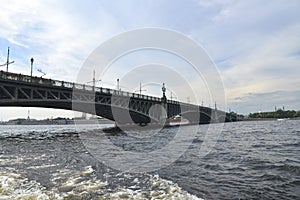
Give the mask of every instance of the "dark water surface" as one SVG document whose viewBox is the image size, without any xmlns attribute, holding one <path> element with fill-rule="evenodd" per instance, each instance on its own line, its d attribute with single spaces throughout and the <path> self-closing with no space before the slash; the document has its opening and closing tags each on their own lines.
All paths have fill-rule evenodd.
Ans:
<svg viewBox="0 0 300 200">
<path fill-rule="evenodd" d="M 99 126 L 92 125 L 70 126 L 0 126 L 0 199 L 105 199 L 195 199 L 199 198 L 208 199 L 300 199 L 300 121 L 287 120 L 287 121 L 247 122 L 228 123 L 224 125 L 222 133 L 216 138 L 206 138 L 205 134 L 209 125 L 200 126 L 195 138 L 186 152 L 170 165 L 150 173 L 131 173 L 114 170 L 95 159 L 83 144 L 78 133 L 85 132 L 94 133 L 99 130 Z M 130 131 L 126 134 L 113 134 L 107 135 L 114 145 L 121 147 L 126 151 L 147 152 L 161 148 L 175 138 L 178 128 L 162 129 L 159 134 L 144 138 L 139 136 L 149 134 L 151 130 L 142 132 Z M 205 140 L 215 140 L 210 142 L 217 143 L 205 157 L 200 152 Z M 190 127 L 180 127 L 185 131 L 190 131 Z M 179 140 L 176 145 L 181 145 Z M 140 137 L 134 137 L 135 133 Z"/>
</svg>

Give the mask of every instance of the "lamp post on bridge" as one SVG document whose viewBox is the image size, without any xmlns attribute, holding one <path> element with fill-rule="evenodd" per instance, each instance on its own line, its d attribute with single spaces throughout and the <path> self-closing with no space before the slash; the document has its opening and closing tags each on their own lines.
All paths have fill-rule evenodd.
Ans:
<svg viewBox="0 0 300 200">
<path fill-rule="evenodd" d="M 167 99 L 166 98 L 166 95 L 165 94 L 166 90 L 165 83 L 163 83 L 162 90 L 163 94 L 163 98 Z"/>
<path fill-rule="evenodd" d="M 6 63 L 0 65 L 0 67 L 7 65 L 6 66 L 6 72 L 8 72 L 8 67 L 9 65 L 14 63 L 14 61 L 9 62 L 11 61 L 9 61 L 10 52 L 10 48 L 8 47 L 7 55 L 7 59 Z"/>
<path fill-rule="evenodd" d="M 162 106 L 165 110 L 165 114 L 163 110 L 162 110 L 161 114 L 161 118 L 160 120 L 164 123 L 166 123 L 165 119 L 166 120 L 167 120 L 168 114 L 167 102 L 166 91 L 165 83 L 164 82 L 162 87 L 163 97 L 161 98 L 161 102 Z"/>
<path fill-rule="evenodd" d="M 34 58 L 33 57 L 30 59 L 31 63 L 31 79 L 32 77 L 33 70 L 33 66 Z"/>
<path fill-rule="evenodd" d="M 140 96 L 141 95 L 143 91 L 148 91 L 146 89 L 142 89 L 143 87 L 141 81 L 140 84 L 139 90 L 135 90 L 134 92 L 139 92 Z"/>
<path fill-rule="evenodd" d="M 96 87 L 96 82 L 99 82 L 103 80 L 100 79 L 96 80 L 95 76 L 96 72 L 95 74 L 95 68 L 93 71 L 93 77 L 92 81 L 85 82 L 88 84 L 88 83 L 92 83 L 93 85 L 93 90 L 95 93 Z"/>
<path fill-rule="evenodd" d="M 7 63 L 7 72 L 8 72 L 9 58 L 9 50 L 10 52 L 9 48 L 8 46 L 8 48 L 7 61 L 6 65 Z"/>
<path fill-rule="evenodd" d="M 120 90 L 119 79 L 118 77 L 117 82 L 117 90 L 119 91 Z"/>
<path fill-rule="evenodd" d="M 170 96 L 171 102 L 173 99 L 177 99 L 176 96 L 173 96 L 173 93 L 170 89 Z"/>
</svg>

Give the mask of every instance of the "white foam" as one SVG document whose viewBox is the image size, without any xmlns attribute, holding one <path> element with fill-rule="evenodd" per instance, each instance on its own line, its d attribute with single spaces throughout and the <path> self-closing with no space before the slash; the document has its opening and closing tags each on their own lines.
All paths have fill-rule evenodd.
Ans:
<svg viewBox="0 0 300 200">
<path fill-rule="evenodd" d="M 151 186 L 150 194 L 151 198 L 166 199 L 182 199 L 197 200 L 201 199 L 191 194 L 183 190 L 175 183 L 174 183 L 171 181 L 160 178 L 158 175 L 153 175 L 150 180 Z"/>
<path fill-rule="evenodd" d="M 66 198 L 71 198 L 75 196 L 81 198 L 90 191 L 99 191 L 103 186 L 107 185 L 107 182 L 101 182 L 101 181 L 91 177 L 91 178 L 86 180 L 82 180 L 82 177 L 86 176 L 94 172 L 91 166 L 89 166 L 80 171 L 63 170 L 55 174 L 52 180 L 54 184 L 55 181 L 62 180 L 61 183 L 51 190 L 41 186 L 39 182 L 33 180 L 29 181 L 27 178 L 20 174 L 15 172 L 15 170 L 11 168 L 0 168 L 0 200 L 15 199 L 25 199 L 48 200 L 62 200 Z M 67 192 L 60 192 L 59 189 L 68 188 L 68 187 L 72 189 Z"/>
<path fill-rule="evenodd" d="M 49 168 L 54 167 L 60 165 L 58 164 L 47 164 L 49 165 L 45 165 L 31 166 L 27 168 L 29 169 L 38 169 Z"/>
<path fill-rule="evenodd" d="M 158 199 L 179 200 L 187 199 L 188 200 L 201 200 L 201 198 L 199 198 L 181 189 L 177 184 L 167 180 L 161 178 L 157 175 L 153 175 L 155 176 L 151 176 L 149 182 L 150 186 L 149 190 L 144 191 L 138 190 L 134 190 L 127 188 L 118 189 L 117 191 L 103 195 L 99 198 L 102 199 L 109 199 L 113 200 L 124 199 L 144 199 L 142 200 L 151 199 L 151 200 Z"/>
<path fill-rule="evenodd" d="M 29 181 L 26 177 L 25 179 L 21 174 L 18 174 L 14 172 L 9 169 L 1 169 L 0 174 L 0 198 L 1 200 L 14 199 L 29 199 L 46 200 L 53 199 L 53 197 L 59 197 L 58 195 L 52 194 L 43 187 L 37 182 L 33 181 Z"/>
<path fill-rule="evenodd" d="M 101 187 L 102 188 L 108 184 L 106 181 L 104 182 L 101 181 L 96 179 L 96 177 L 90 175 L 95 172 L 92 166 L 86 166 L 82 171 L 62 170 L 57 173 L 53 175 L 52 182 L 56 185 L 56 189 L 55 192 L 59 193 L 61 197 L 64 198 L 71 198 L 76 196 L 76 197 L 80 198 L 87 194 L 87 193 L 92 192 L 101 191 Z M 67 192 L 58 192 L 58 188 L 67 190 L 65 191 Z M 82 179 L 87 176 L 89 176 L 86 180 Z"/>
<path fill-rule="evenodd" d="M 175 183 L 161 178 L 157 175 L 151 176 L 146 184 L 146 188 L 142 189 L 138 186 L 139 178 L 135 178 L 131 183 L 134 185 L 127 187 L 119 188 L 112 192 L 108 192 L 105 188 L 108 184 L 107 180 L 104 182 L 97 179 L 96 176 L 93 176 L 94 170 L 91 166 L 86 166 L 82 171 L 62 170 L 53 175 L 52 181 L 56 186 L 51 189 L 47 189 L 39 184 L 37 181 L 29 180 L 21 174 L 16 172 L 13 168 L 0 168 L 0 200 L 15 199 L 25 199 L 48 200 L 56 199 L 58 200 L 62 200 L 66 198 L 82 198 L 91 193 L 95 194 L 93 195 L 106 193 L 103 195 L 99 195 L 96 197 L 100 200 L 109 199 L 113 200 L 122 199 L 161 199 L 180 200 L 182 199 L 195 200 L 201 199 L 183 190 Z"/>
</svg>

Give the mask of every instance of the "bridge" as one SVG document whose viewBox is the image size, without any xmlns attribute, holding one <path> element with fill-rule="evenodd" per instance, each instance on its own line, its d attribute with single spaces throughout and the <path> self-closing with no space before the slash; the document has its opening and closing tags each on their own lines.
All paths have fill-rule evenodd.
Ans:
<svg viewBox="0 0 300 200">
<path fill-rule="evenodd" d="M 27 107 L 39 107 L 72 110 L 83 112 L 103 117 L 121 124 L 128 124 L 133 123 L 141 125 L 160 123 L 167 123 L 171 118 L 179 115 L 194 124 L 201 124 L 236 121 L 236 119 L 228 113 L 215 109 L 167 99 L 164 90 L 162 98 L 123 91 L 107 88 L 97 87 L 88 85 L 49 79 L 1 71 L 0 72 L 0 106 Z"/>
</svg>

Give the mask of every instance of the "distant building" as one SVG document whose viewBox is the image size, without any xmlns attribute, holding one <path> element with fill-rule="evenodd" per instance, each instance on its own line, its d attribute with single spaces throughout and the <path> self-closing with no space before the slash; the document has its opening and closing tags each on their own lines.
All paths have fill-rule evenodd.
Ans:
<svg viewBox="0 0 300 200">
<path fill-rule="evenodd" d="M 27 118 L 28 119 L 23 118 L 13 119 L 6 122 L 0 122 L 0 125 L 59 125 L 78 124 L 113 124 L 113 122 L 107 119 L 103 118 L 98 118 L 86 119 L 81 117 L 73 118 L 74 119 L 65 118 L 57 117 L 59 118 L 51 119 L 47 119 L 39 120 Z"/>
</svg>

